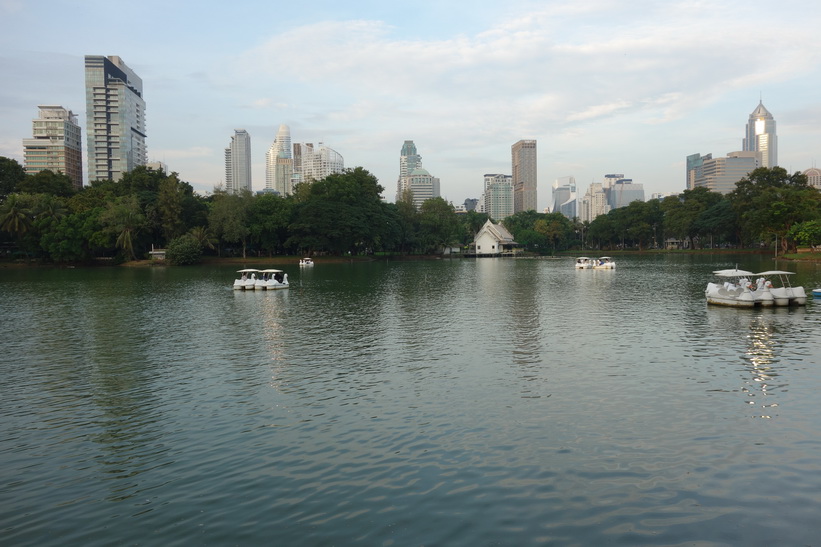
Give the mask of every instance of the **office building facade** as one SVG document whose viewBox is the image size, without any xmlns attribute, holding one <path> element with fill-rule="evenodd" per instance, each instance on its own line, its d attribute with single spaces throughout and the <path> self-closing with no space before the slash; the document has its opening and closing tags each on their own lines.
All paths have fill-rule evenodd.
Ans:
<svg viewBox="0 0 821 547">
<path fill-rule="evenodd" d="M 634 201 L 645 201 L 644 189 L 642 184 L 634 183 L 632 179 L 625 178 L 623 174 L 606 174 L 603 188 L 606 193 L 610 210 L 621 208 L 627 206 Z"/>
<path fill-rule="evenodd" d="M 230 144 L 225 150 L 225 180 L 226 192 L 234 194 L 238 193 L 244 189 L 252 192 L 251 155 L 251 138 L 247 131 L 243 129 L 236 129 L 234 134 L 231 138 Z"/>
<path fill-rule="evenodd" d="M 711 153 L 704 155 L 694 154 L 687 157 L 687 188 L 692 189 L 704 187 L 712 191 L 727 194 L 735 190 L 737 182 L 746 177 L 751 172 L 761 166 L 761 153 L 753 151 L 738 151 L 729 153 L 726 157 L 713 158 Z"/>
<path fill-rule="evenodd" d="M 145 165 L 147 157 L 145 107 L 142 80 L 117 56 L 85 56 L 85 74 L 86 96 L 88 181 L 107 180 L 119 180 L 123 175 L 138 166 Z"/>
<path fill-rule="evenodd" d="M 512 164 L 512 179 L 514 190 L 514 213 L 531 210 L 536 210 L 537 204 L 537 144 L 535 140 L 520 140 L 511 146 Z"/>
<path fill-rule="evenodd" d="M 567 176 L 555 180 L 552 187 L 552 201 L 551 212 L 559 213 L 571 220 L 577 217 L 577 205 L 576 182 L 574 176 Z"/>
<path fill-rule="evenodd" d="M 33 120 L 33 127 L 32 138 L 23 140 L 25 170 L 26 174 L 32 175 L 44 170 L 49 170 L 55 173 L 60 172 L 66 175 L 70 178 L 75 189 L 81 189 L 83 185 L 82 154 L 82 133 L 75 114 L 61 106 L 51 105 L 40 105 L 39 110 L 39 117 Z"/>
</svg>

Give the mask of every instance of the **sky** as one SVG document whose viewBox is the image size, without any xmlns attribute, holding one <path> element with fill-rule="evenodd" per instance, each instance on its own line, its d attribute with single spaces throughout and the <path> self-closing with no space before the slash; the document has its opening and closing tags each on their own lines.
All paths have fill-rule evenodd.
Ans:
<svg viewBox="0 0 821 547">
<path fill-rule="evenodd" d="M 580 193 L 612 172 L 644 185 L 645 194 L 678 193 L 685 188 L 685 156 L 695 153 L 722 156 L 741 149 L 747 118 L 762 100 L 777 122 L 779 164 L 792 173 L 821 164 L 821 4 L 815 0 L 748 1 L 546 0 L 386 2 L 382 0 L 265 2 L 70 0 L 0 0 L 0 154 L 23 163 L 22 140 L 30 137 L 39 105 L 54 104 L 73 110 L 85 132 L 84 55 L 117 55 L 142 78 L 146 108 L 148 161 L 161 161 L 203 195 L 224 182 L 224 152 L 236 128 L 251 133 L 254 191 L 265 188 L 265 155 L 281 123 L 290 126 L 292 142 L 323 143 L 343 155 L 346 167 L 363 167 L 377 177 L 389 202 L 395 198 L 401 148 L 405 140 L 413 140 L 426 170 L 441 180 L 441 196 L 456 205 L 482 194 L 484 173 L 511 174 L 511 145 L 522 138 L 538 140 L 538 210 L 550 205 L 552 184 L 559 177 L 574 176 Z"/>
</svg>

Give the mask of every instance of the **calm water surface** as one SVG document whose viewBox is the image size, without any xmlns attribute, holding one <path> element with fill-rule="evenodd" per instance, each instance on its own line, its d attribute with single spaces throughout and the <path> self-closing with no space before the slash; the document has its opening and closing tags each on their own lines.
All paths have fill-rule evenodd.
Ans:
<svg viewBox="0 0 821 547">
<path fill-rule="evenodd" d="M 821 301 L 796 309 L 743 310 L 706 307 L 702 291 L 714 269 L 736 266 L 755 271 L 773 268 L 772 259 L 719 256 L 620 257 L 616 271 L 575 271 L 570 260 L 449 260 L 405 263 L 319 264 L 307 271 L 288 265 L 291 290 L 261 293 L 230 291 L 235 267 L 0 270 L 0 543 L 5 545 L 234 544 L 317 545 L 819 545 L 821 520 Z M 821 286 L 821 269 L 816 264 L 784 264 L 806 288 Z"/>
</svg>

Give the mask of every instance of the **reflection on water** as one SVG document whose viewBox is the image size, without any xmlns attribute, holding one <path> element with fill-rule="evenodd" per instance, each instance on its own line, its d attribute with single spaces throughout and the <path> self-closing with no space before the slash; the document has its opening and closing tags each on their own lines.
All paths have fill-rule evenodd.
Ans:
<svg viewBox="0 0 821 547">
<path fill-rule="evenodd" d="M 575 270 L 571 260 L 458 260 L 324 264 L 289 272 L 289 291 L 231 291 L 235 267 L 0 271 L 4 318 L 0 364 L 0 528 L 9 544 L 217 543 L 350 544 L 745 544 L 812 544 L 820 532 L 816 511 L 821 499 L 821 416 L 816 399 L 821 390 L 820 308 L 743 310 L 707 307 L 702 292 L 712 270 L 726 267 L 727 256 L 622 257 L 616 270 Z M 808 287 L 820 281 L 810 269 L 797 274 Z"/>
</svg>

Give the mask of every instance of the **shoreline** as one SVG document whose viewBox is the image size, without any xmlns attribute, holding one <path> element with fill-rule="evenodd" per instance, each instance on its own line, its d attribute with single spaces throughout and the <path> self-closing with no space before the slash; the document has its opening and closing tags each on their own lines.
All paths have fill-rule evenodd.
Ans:
<svg viewBox="0 0 821 547">
<path fill-rule="evenodd" d="M 626 256 L 652 254 L 740 254 L 763 255 L 771 252 L 754 249 L 708 249 L 686 250 L 654 250 L 639 251 L 581 251 L 573 252 L 565 251 L 552 255 L 537 255 L 529 253 L 521 253 L 517 258 L 571 258 L 583 255 L 592 256 L 606 252 L 608 256 Z M 53 263 L 30 260 L 16 259 L 12 260 L 0 260 L 0 268 L 29 268 L 34 267 L 59 268 L 108 267 L 137 267 L 168 266 L 168 262 L 149 259 L 142 259 L 113 264 L 108 260 L 102 260 L 86 263 Z M 456 259 L 468 258 L 465 255 L 436 255 L 328 256 L 314 257 L 318 263 L 343 263 L 384 261 L 406 261 Z M 299 264 L 300 256 L 250 257 L 221 257 L 207 256 L 195 265 L 240 265 L 249 266 L 258 265 L 262 266 Z M 821 252 L 801 252 L 778 256 L 773 259 L 791 262 L 821 262 Z"/>
</svg>

